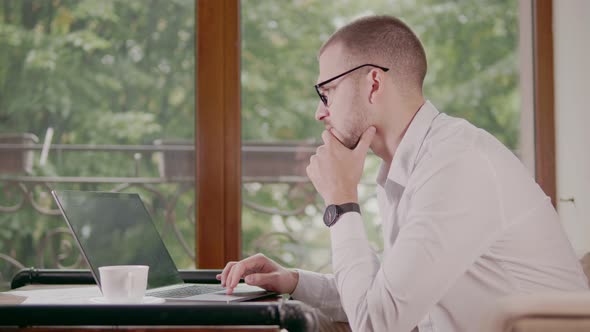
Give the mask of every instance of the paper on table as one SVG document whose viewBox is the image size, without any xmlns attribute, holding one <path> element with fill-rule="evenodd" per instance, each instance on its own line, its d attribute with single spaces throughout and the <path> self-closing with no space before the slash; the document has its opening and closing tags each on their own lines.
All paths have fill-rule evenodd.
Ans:
<svg viewBox="0 0 590 332">
<path fill-rule="evenodd" d="M 9 305 L 20 304 L 26 300 L 26 297 L 19 296 L 11 294 L 0 293 L 0 305 Z"/>
<path fill-rule="evenodd" d="M 85 286 L 83 287 L 59 288 L 50 289 L 28 290 L 24 290 L 20 291 L 18 290 L 6 292 L 3 294 L 8 294 L 27 297 L 27 299 L 21 304 L 90 304 L 89 299 L 93 297 L 102 296 L 102 294 L 97 286 Z"/>
</svg>

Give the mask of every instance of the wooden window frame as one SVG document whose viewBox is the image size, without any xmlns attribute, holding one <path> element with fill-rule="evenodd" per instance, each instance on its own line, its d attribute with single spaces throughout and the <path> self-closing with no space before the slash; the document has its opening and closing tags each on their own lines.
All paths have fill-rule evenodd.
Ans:
<svg viewBox="0 0 590 332">
<path fill-rule="evenodd" d="M 222 268 L 226 262 L 239 259 L 241 255 L 241 147 L 240 44 L 240 21 L 239 0 L 196 0 L 197 38 L 196 100 L 195 133 L 196 161 L 196 235 L 196 266 L 203 269 Z"/>
<path fill-rule="evenodd" d="M 201 268 L 222 268 L 227 262 L 241 259 L 241 147 L 240 16 L 239 0 L 196 0 L 197 34 L 196 98 L 197 112 L 195 119 L 196 179 L 196 267 Z M 533 75 L 535 150 L 535 174 L 537 182 L 556 206 L 554 91 L 552 13 L 552 0 L 532 0 L 533 26 Z"/>
<path fill-rule="evenodd" d="M 550 198 L 554 206 L 556 206 L 556 184 L 555 117 L 554 78 L 553 26 L 553 0 L 532 0 L 533 22 L 533 76 L 534 111 L 535 145 L 535 174 L 537 182 Z"/>
</svg>

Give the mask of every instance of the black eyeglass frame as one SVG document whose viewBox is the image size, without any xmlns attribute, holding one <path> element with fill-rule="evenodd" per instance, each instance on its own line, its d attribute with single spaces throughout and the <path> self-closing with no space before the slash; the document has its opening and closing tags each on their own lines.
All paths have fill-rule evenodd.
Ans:
<svg viewBox="0 0 590 332">
<path fill-rule="evenodd" d="M 388 68 L 373 64 L 365 64 L 358 66 L 338 75 L 322 82 L 317 84 L 314 86 L 316 91 L 322 102 L 327 108 L 328 104 L 328 100 L 326 96 L 320 92 L 320 88 L 325 85 L 335 80 L 355 71 L 361 68 L 369 66 L 372 67 L 378 68 L 386 72 L 390 69 Z"/>
</svg>

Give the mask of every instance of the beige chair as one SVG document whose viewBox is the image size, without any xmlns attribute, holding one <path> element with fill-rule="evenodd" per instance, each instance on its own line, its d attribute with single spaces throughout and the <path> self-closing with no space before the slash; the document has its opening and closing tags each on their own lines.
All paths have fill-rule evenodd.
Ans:
<svg viewBox="0 0 590 332">
<path fill-rule="evenodd" d="M 498 332 L 573 332 L 590 331 L 590 291 L 588 292 L 557 292 L 549 293 L 511 296 L 501 299 L 497 304 L 497 310 L 491 313 L 482 323 L 482 331 Z M 590 252 L 581 259 L 582 266 L 587 277 L 590 277 Z"/>
<path fill-rule="evenodd" d="M 562 332 L 590 331 L 590 292 L 584 293 L 560 293 L 535 294 L 504 297 L 498 304 L 498 310 L 490 314 L 489 320 L 485 321 L 482 330 L 492 332 L 547 332 L 551 331 Z"/>
</svg>

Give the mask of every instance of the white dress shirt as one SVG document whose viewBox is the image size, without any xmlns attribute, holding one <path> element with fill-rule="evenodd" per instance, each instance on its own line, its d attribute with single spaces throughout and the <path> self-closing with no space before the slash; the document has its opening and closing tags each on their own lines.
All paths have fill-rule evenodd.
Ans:
<svg viewBox="0 0 590 332">
<path fill-rule="evenodd" d="M 380 261 L 369 245 L 361 214 L 348 212 L 330 229 L 334 274 L 327 275 L 299 270 L 299 282 L 292 297 L 316 307 L 335 320 L 348 320 L 353 331 L 411 331 L 417 327 L 420 331 L 478 331 L 481 320 L 492 308 L 498 298 L 505 295 L 553 290 L 570 291 L 587 290 L 587 280 L 559 221 L 558 216 L 550 201 L 517 158 L 493 136 L 463 120 L 440 113 L 427 101 L 414 117 L 403 138 L 390 165 L 383 164 L 377 180 L 378 200 L 383 227 L 384 251 Z"/>
</svg>

